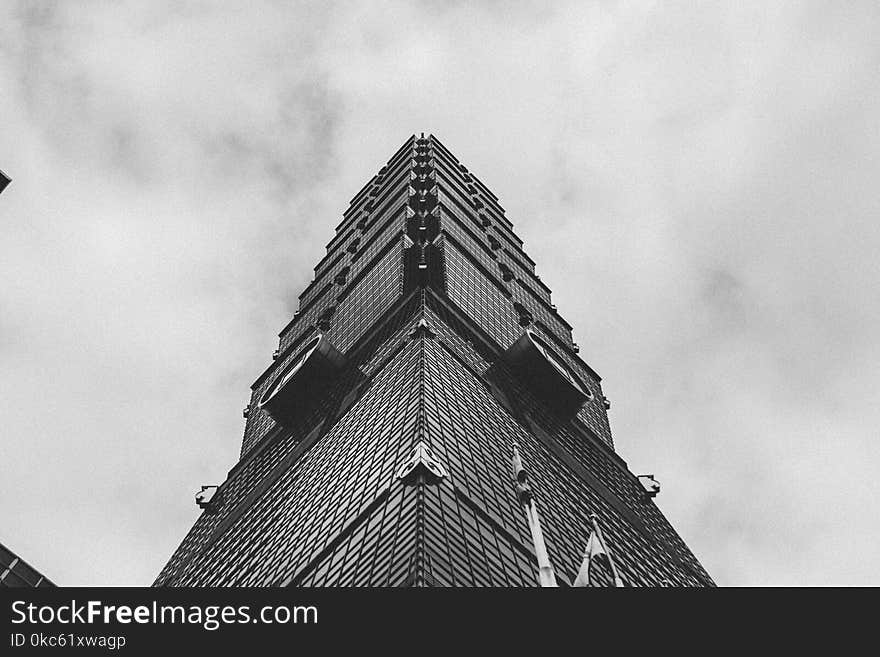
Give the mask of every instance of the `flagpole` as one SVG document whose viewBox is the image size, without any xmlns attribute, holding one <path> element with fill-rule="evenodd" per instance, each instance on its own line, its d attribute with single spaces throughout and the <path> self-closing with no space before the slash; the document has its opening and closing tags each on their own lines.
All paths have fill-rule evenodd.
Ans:
<svg viewBox="0 0 880 657">
<path fill-rule="evenodd" d="M 620 577 L 611 553 L 606 544 L 598 522 L 598 517 L 594 512 L 590 517 L 594 530 L 608 559 L 616 587 L 625 587 Z"/>
<path fill-rule="evenodd" d="M 527 516 L 535 548 L 539 568 L 538 577 L 541 587 L 557 587 L 557 584 L 554 572 L 548 556 L 542 533 L 539 519 L 537 509 L 533 500 L 527 504 L 526 509 Z"/>
<path fill-rule="evenodd" d="M 521 459 L 518 450 L 518 446 L 514 443 L 513 450 L 513 466 L 517 497 L 520 504 L 524 507 L 536 554 L 538 565 L 538 579 L 540 587 L 558 587 L 555 574 L 549 559 L 540 524 L 540 520 L 535 501 L 528 482 L 527 473 L 522 465 Z"/>
</svg>

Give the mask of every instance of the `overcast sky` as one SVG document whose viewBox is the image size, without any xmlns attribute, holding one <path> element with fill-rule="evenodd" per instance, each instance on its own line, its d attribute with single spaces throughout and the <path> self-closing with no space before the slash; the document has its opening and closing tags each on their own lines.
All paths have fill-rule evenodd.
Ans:
<svg viewBox="0 0 880 657">
<path fill-rule="evenodd" d="M 0 539 L 57 583 L 149 585 L 198 515 L 192 496 L 200 484 L 221 482 L 238 457 L 249 387 L 265 366 L 349 200 L 412 132 L 433 132 L 499 196 L 590 365 L 603 376 L 617 449 L 635 473 L 654 473 L 664 486 L 656 502 L 720 585 L 880 584 L 877 469 L 880 465 L 880 75 L 880 5 L 876 2 L 760 2 L 351 3 L 5 2 L 0 5 L 0 166 L 13 180 L 0 201 Z"/>
</svg>

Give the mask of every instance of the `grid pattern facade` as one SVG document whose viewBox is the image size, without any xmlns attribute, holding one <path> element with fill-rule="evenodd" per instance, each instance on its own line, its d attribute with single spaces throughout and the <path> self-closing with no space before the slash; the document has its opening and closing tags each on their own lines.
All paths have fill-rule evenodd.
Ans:
<svg viewBox="0 0 880 657">
<path fill-rule="evenodd" d="M 55 586 L 52 582 L 6 547 L 0 543 L 0 588 L 16 588 L 49 587 Z"/>
<path fill-rule="evenodd" d="M 161 586 L 536 586 L 536 560 L 528 526 L 512 488 L 510 456 L 517 443 L 537 496 L 548 551 L 562 586 L 574 580 L 590 530 L 590 513 L 597 514 L 623 580 L 628 586 L 710 586 L 714 583 L 614 450 L 599 376 L 578 357 L 569 326 L 559 314 L 495 196 L 434 137 L 410 138 L 353 199 L 315 272 L 315 279 L 300 296 L 300 310 L 283 331 L 272 363 L 253 385 L 240 460 L 155 581 Z M 507 351 L 527 329 L 542 337 L 582 383 L 590 397 L 574 415 L 560 415 L 509 362 Z M 258 403 L 315 334 L 322 334 L 345 358 L 328 383 L 300 395 L 290 416 L 276 421 Z M 447 474 L 434 480 L 423 469 L 405 470 L 408 460 L 424 446 Z M 592 584 L 609 586 L 612 576 L 600 566 Z"/>
</svg>

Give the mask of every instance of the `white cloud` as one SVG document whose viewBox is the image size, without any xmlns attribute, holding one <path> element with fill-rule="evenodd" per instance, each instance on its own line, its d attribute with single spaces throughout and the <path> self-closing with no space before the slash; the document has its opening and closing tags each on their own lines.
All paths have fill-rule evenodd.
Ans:
<svg viewBox="0 0 880 657">
<path fill-rule="evenodd" d="M 15 464 L 0 481 L 4 540 L 61 583 L 147 583 L 151 580 L 196 516 L 189 497 L 198 484 L 221 479 L 237 457 L 241 427 L 240 409 L 349 199 L 411 132 L 433 131 L 498 194 L 582 346 L 582 355 L 605 377 L 618 449 L 636 471 L 654 471 L 665 485 L 658 503 L 719 583 L 878 583 L 872 560 L 880 524 L 864 507 L 874 496 L 880 320 L 877 209 L 880 94 L 876 80 L 878 11 L 874 2 L 836 6 L 793 3 L 681 6 L 640 3 L 507 4 L 261 5 L 93 5 L 5 4 L 0 21 L 0 154 L 13 182 L 0 199 L 0 414 L 4 419 L 3 462 Z"/>
</svg>

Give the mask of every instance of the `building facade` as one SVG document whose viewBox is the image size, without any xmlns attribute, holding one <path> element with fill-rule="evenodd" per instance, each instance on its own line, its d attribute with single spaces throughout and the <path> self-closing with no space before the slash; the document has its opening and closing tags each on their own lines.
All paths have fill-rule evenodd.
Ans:
<svg viewBox="0 0 880 657">
<path fill-rule="evenodd" d="M 55 586 L 51 581 L 0 542 L 0 588 L 19 588 L 42 587 L 51 587 Z"/>
<path fill-rule="evenodd" d="M 156 586 L 536 586 L 536 556 L 528 526 L 514 489 L 510 454 L 517 444 L 537 502 L 548 552 L 561 587 L 573 582 L 591 529 L 590 514 L 596 514 L 625 586 L 713 586 L 712 580 L 654 504 L 650 492 L 614 451 L 600 376 L 579 356 L 570 331 L 494 194 L 434 136 L 411 137 L 352 200 L 300 300 L 299 310 L 283 329 L 272 362 L 252 386 L 240 459 L 221 486 L 205 490 L 198 500 L 204 511 L 155 581 Z M 593 585 L 610 585 L 611 576 L 604 564 L 595 570 Z"/>
</svg>

